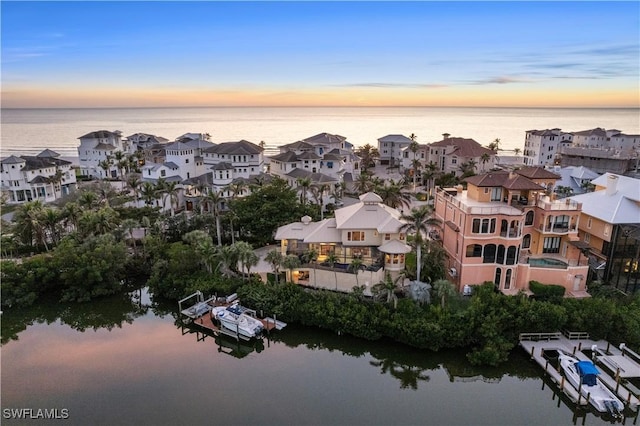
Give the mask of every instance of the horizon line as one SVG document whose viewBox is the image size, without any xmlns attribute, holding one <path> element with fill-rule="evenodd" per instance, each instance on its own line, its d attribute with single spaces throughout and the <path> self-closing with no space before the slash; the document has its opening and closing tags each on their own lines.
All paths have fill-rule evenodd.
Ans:
<svg viewBox="0 0 640 426">
<path fill-rule="evenodd" d="M 53 109 L 177 109 L 200 108 L 261 108 L 471 108 L 475 109 L 479 108 L 488 109 L 640 109 L 640 105 L 634 106 L 493 106 L 485 105 L 487 106 L 433 105 L 328 105 L 203 105 L 190 105 L 185 106 L 176 105 L 174 106 L 50 106 L 44 107 L 40 106 L 24 107 L 0 106 L 0 110 L 7 110 L 12 109 L 19 110 L 46 109 L 52 110 Z"/>
</svg>

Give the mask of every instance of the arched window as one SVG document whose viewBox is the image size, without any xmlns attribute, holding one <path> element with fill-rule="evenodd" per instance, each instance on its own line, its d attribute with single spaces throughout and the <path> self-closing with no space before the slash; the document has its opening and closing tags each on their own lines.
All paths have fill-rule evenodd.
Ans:
<svg viewBox="0 0 640 426">
<path fill-rule="evenodd" d="M 499 286 L 500 285 L 501 277 L 501 268 L 496 268 L 495 274 L 494 283 Z"/>
<path fill-rule="evenodd" d="M 484 246 L 483 255 L 483 263 L 495 263 L 496 249 L 496 245 L 494 244 L 489 244 Z"/>
<path fill-rule="evenodd" d="M 506 263 L 508 265 L 514 265 L 516 262 L 517 249 L 516 246 L 511 246 L 507 248 Z"/>
<path fill-rule="evenodd" d="M 533 225 L 534 219 L 534 214 L 533 210 L 531 210 L 527 212 L 525 218 L 525 224 L 526 226 Z"/>
<path fill-rule="evenodd" d="M 522 247 L 523 249 L 527 249 L 530 248 L 531 242 L 531 236 L 530 234 L 526 234 L 523 238 L 522 243 Z"/>
<path fill-rule="evenodd" d="M 511 280 L 512 276 L 512 269 L 507 269 L 506 273 L 505 274 L 505 278 L 504 289 L 506 290 L 510 289 Z"/>
<path fill-rule="evenodd" d="M 499 245 L 497 249 L 497 256 L 496 263 L 500 264 L 504 264 L 505 254 L 505 246 L 503 245 Z"/>
<path fill-rule="evenodd" d="M 503 219 L 501 222 L 500 234 L 502 237 L 506 237 L 507 236 L 508 226 L 508 221 Z"/>
</svg>

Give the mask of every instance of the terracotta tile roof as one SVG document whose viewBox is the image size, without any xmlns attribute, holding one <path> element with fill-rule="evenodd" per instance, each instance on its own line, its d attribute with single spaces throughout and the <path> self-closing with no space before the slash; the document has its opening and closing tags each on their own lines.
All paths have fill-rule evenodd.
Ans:
<svg viewBox="0 0 640 426">
<path fill-rule="evenodd" d="M 545 169 L 542 167 L 524 167 L 515 171 L 515 173 L 526 177 L 532 179 L 559 179 L 562 177 L 557 174 Z"/>
<path fill-rule="evenodd" d="M 495 155 L 495 152 L 487 148 L 483 147 L 476 141 L 472 139 L 454 137 L 450 137 L 441 141 L 435 142 L 430 145 L 433 147 L 441 147 L 456 146 L 452 154 L 463 157 L 479 157 L 484 154 Z"/>
<path fill-rule="evenodd" d="M 496 171 L 484 174 L 472 176 L 465 179 L 466 182 L 478 187 L 501 187 L 513 190 L 544 190 L 544 188 L 524 176 L 517 174 L 511 174 L 505 171 Z"/>
</svg>

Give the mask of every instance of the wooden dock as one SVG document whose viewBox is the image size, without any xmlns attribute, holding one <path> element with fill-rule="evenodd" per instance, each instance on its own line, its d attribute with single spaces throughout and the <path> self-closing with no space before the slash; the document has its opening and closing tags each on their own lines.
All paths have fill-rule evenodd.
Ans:
<svg viewBox="0 0 640 426">
<path fill-rule="evenodd" d="M 237 340 L 250 340 L 250 338 L 239 333 L 238 330 L 233 330 L 225 327 L 220 324 L 216 324 L 211 315 L 212 308 L 222 306 L 229 306 L 238 300 L 235 293 L 227 297 L 211 297 L 205 300 L 201 292 L 197 292 L 179 301 L 179 309 L 181 314 L 185 317 L 187 317 L 191 324 L 195 325 L 207 332 L 216 336 L 221 334 L 233 337 Z M 264 331 L 269 333 L 273 330 L 282 330 L 287 324 L 278 320 L 274 317 L 258 318 L 256 312 L 249 309 L 243 308 L 243 313 L 253 317 L 262 323 Z M 195 298 L 196 303 L 184 310 L 182 304 Z"/>
<path fill-rule="evenodd" d="M 581 351 L 595 349 L 596 357 L 596 363 L 600 368 L 601 373 L 599 377 L 606 386 L 616 393 L 623 403 L 637 414 L 640 407 L 640 402 L 637 395 L 635 395 L 621 383 L 622 375 L 620 370 L 624 370 L 626 377 L 640 377 L 640 364 L 631 356 L 605 341 L 591 341 L 586 333 L 555 332 L 553 333 L 524 333 L 520 335 L 520 346 L 539 364 L 554 383 L 577 405 L 588 405 L 587 400 L 567 381 L 556 367 L 550 364 L 549 359 L 545 356 L 545 352 L 554 351 L 562 351 L 582 360 L 594 361 Z M 614 372 L 615 378 L 608 374 L 608 369 Z M 616 372 L 611 368 L 614 363 L 618 366 Z"/>
</svg>

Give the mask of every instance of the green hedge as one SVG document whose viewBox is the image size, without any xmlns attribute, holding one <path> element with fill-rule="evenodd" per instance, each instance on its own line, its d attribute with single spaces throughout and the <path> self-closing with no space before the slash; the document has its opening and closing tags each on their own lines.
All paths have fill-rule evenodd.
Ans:
<svg viewBox="0 0 640 426">
<path fill-rule="evenodd" d="M 564 297 L 565 291 L 566 291 L 565 287 L 559 285 L 549 284 L 543 284 L 539 282 L 535 281 L 529 281 L 529 287 L 537 299 L 545 300 L 549 299 L 560 298 Z"/>
</svg>

